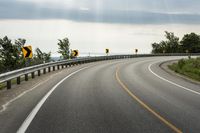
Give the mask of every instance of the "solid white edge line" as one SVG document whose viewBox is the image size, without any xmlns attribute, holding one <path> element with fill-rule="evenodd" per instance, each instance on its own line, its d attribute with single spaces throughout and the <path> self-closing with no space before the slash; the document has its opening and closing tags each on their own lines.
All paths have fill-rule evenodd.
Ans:
<svg viewBox="0 0 200 133">
<path fill-rule="evenodd" d="M 2 104 L 2 109 L 0 110 L 0 114 L 1 113 L 7 109 L 7 105 L 8 106 L 13 102 L 25 95 L 27 93 L 32 91 L 36 88 L 44 83 L 49 80 L 54 76 L 56 75 L 51 75 L 50 77 L 43 81 L 37 84 L 32 88 L 23 92 L 16 97 L 10 100 L 3 105 Z M 56 73 L 54 74 L 59 74 L 60 72 Z"/>
<path fill-rule="evenodd" d="M 157 63 L 159 62 L 157 62 L 155 63 L 153 63 L 148 66 L 148 70 L 157 77 L 169 83 L 181 88 L 187 91 L 194 93 L 198 95 L 200 95 L 200 92 L 195 91 L 186 87 L 180 85 L 171 81 L 164 78 L 160 76 L 154 72 L 152 71 L 151 66 Z"/>
<path fill-rule="evenodd" d="M 24 121 L 18 130 L 17 133 L 25 133 L 32 121 L 36 115 L 37 113 L 40 109 L 44 103 L 47 99 L 52 93 L 61 83 L 67 79 L 80 71 L 84 70 L 85 69 L 89 67 L 85 67 L 83 68 L 82 68 L 74 72 L 73 72 L 67 76 L 59 82 L 45 95 L 40 101 L 33 109 L 26 119 Z"/>
</svg>

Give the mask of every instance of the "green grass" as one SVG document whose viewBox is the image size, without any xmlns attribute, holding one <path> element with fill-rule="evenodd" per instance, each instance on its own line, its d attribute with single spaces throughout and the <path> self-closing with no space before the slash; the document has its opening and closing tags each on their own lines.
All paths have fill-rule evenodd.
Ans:
<svg viewBox="0 0 200 133">
<path fill-rule="evenodd" d="M 195 80 L 200 81 L 200 57 L 197 58 L 186 59 L 182 59 L 177 62 L 179 63 L 173 63 L 173 64 L 168 66 L 170 69 L 178 73 L 186 76 Z"/>
<path fill-rule="evenodd" d="M 0 83 L 0 90 L 4 89 L 6 87 L 5 83 Z"/>
</svg>

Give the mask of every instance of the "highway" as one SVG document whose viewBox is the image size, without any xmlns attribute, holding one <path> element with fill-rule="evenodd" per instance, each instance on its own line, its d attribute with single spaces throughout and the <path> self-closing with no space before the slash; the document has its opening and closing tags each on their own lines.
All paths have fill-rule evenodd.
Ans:
<svg viewBox="0 0 200 133">
<path fill-rule="evenodd" d="M 159 67 L 159 64 L 164 61 L 184 58 L 182 57 L 141 57 L 137 58 L 116 60 L 111 60 L 92 63 L 80 65 L 65 69 L 60 72 L 45 82 L 40 84 L 29 92 L 23 95 L 8 105 L 5 110 L 0 113 L 0 133 L 24 132 L 31 133 L 134 133 L 169 133 L 173 132 L 196 133 L 200 133 L 200 86 L 179 78 L 168 73 Z"/>
</svg>

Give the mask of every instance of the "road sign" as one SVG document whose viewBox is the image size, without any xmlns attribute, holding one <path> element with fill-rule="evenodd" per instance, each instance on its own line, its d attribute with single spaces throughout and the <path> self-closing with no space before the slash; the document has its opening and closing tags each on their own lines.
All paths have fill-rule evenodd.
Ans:
<svg viewBox="0 0 200 133">
<path fill-rule="evenodd" d="M 105 49 L 106 54 L 109 54 L 109 49 Z"/>
<path fill-rule="evenodd" d="M 138 49 L 135 49 L 135 53 L 137 54 L 138 53 Z"/>
<path fill-rule="evenodd" d="M 32 46 L 25 46 L 23 47 L 22 48 L 22 53 L 23 51 L 24 58 L 32 58 L 33 56 L 32 50 Z"/>
<path fill-rule="evenodd" d="M 72 56 L 75 57 L 77 57 L 79 54 L 78 50 L 73 50 L 72 52 Z"/>
</svg>

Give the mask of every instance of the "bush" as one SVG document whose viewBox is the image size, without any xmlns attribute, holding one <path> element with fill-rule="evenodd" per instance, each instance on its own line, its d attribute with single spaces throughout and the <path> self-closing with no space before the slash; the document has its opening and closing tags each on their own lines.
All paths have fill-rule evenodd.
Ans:
<svg viewBox="0 0 200 133">
<path fill-rule="evenodd" d="M 199 69 L 200 69 L 200 58 L 197 58 L 197 59 L 193 61 L 193 67 Z"/>
<path fill-rule="evenodd" d="M 178 67 L 182 69 L 185 64 L 186 63 L 184 59 L 180 59 L 182 60 L 178 61 Z"/>
<path fill-rule="evenodd" d="M 196 80 L 200 81 L 200 57 L 199 57 L 195 59 L 193 58 L 185 60 L 183 59 L 179 60 L 178 63 L 173 63 L 173 64 L 168 66 L 170 69 L 176 72 L 187 76 Z"/>
</svg>

